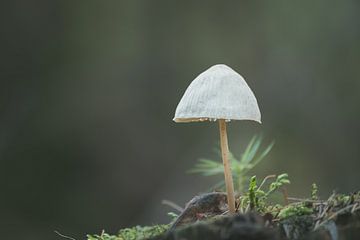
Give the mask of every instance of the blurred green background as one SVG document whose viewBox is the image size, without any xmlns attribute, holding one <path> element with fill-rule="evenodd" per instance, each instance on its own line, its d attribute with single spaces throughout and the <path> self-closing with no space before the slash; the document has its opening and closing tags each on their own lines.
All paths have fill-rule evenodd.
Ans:
<svg viewBox="0 0 360 240">
<path fill-rule="evenodd" d="M 165 214 L 173 209 L 160 204 L 162 199 L 168 199 L 182 205 L 196 194 L 207 190 L 215 181 L 184 173 L 201 157 L 220 159 L 212 150 L 218 145 L 218 126 L 212 123 L 175 124 L 172 120 L 176 106 L 187 86 L 198 74 L 214 64 L 225 63 L 243 75 L 257 97 L 263 117 L 263 125 L 239 120 L 229 124 L 230 149 L 238 156 L 255 133 L 264 133 L 266 144 L 274 139 L 276 143 L 272 153 L 252 172 L 260 176 L 288 172 L 292 181 L 289 191 L 289 195 L 308 196 L 312 182 L 318 183 L 321 196 L 326 197 L 334 189 L 343 192 L 359 190 L 360 76 L 360 5 L 358 1 L 119 1 L 90 1 L 9 1 L 1 3 L 0 140 L 0 233 L 2 239 L 60 239 L 53 230 L 83 240 L 86 233 L 97 233 L 103 229 L 113 233 L 123 227 L 141 224 L 167 223 L 170 219 Z"/>
</svg>

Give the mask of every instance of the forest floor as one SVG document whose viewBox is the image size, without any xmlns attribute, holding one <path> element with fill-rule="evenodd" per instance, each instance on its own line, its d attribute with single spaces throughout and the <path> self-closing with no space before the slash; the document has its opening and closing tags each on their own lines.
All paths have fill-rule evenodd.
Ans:
<svg viewBox="0 0 360 240">
<path fill-rule="evenodd" d="M 325 240 L 360 239 L 360 192 L 347 195 L 341 194 L 332 194 L 327 200 L 288 198 L 289 203 L 285 206 L 277 209 L 276 205 L 272 211 L 264 212 L 260 212 L 255 209 L 246 211 L 246 213 L 237 213 L 233 215 L 223 215 L 213 216 L 207 219 L 190 223 L 176 228 L 170 231 L 171 223 L 167 225 L 158 225 L 150 227 L 135 227 L 120 230 L 118 234 L 114 235 L 109 235 L 104 232 L 98 235 L 88 235 L 88 240 L 138 240 L 142 239 L 163 240 L 204 240 L 202 239 L 210 240 L 214 239 L 221 240 L 244 239 L 262 240 L 289 239 L 314 239 Z"/>
</svg>

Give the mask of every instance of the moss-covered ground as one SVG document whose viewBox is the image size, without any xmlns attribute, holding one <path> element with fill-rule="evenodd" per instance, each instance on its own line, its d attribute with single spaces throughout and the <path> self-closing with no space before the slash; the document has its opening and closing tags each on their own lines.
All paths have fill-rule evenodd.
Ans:
<svg viewBox="0 0 360 240">
<path fill-rule="evenodd" d="M 360 193 L 355 193 L 347 195 L 341 194 L 332 194 L 327 200 L 319 200 L 315 193 L 308 199 L 302 199 L 288 198 L 289 203 L 284 206 L 276 205 L 271 205 L 261 206 L 261 209 L 255 209 L 251 210 L 231 216 L 220 216 L 202 221 L 195 222 L 186 226 L 179 228 L 172 232 L 168 232 L 168 229 L 171 224 L 146 227 L 137 227 L 123 229 L 114 235 L 110 235 L 104 232 L 97 235 L 87 235 L 88 240 L 130 240 L 153 239 L 161 240 L 184 239 L 257 239 L 265 240 L 268 239 L 331 239 L 335 240 L 342 239 L 360 239 Z"/>
</svg>

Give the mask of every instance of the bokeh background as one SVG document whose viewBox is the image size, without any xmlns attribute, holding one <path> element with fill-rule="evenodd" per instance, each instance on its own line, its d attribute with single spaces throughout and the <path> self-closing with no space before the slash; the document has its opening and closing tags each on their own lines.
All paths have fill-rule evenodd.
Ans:
<svg viewBox="0 0 360 240">
<path fill-rule="evenodd" d="M 360 5 L 358 1 L 119 1 L 89 1 L 9 1 L 1 3 L 0 139 L 0 233 L 2 239 L 60 239 L 53 230 L 83 240 L 86 233 L 99 233 L 103 228 L 112 234 L 122 227 L 168 222 L 170 208 L 161 204 L 161 200 L 168 199 L 182 205 L 196 194 L 207 190 L 215 180 L 184 173 L 201 157 L 220 159 L 212 150 L 218 145 L 218 126 L 212 123 L 176 124 L 172 120 L 176 106 L 187 86 L 199 73 L 216 63 L 228 64 L 243 75 L 257 97 L 263 117 L 263 125 L 244 121 L 232 122 L 229 126 L 230 149 L 239 156 L 253 135 L 263 132 L 266 143 L 276 140 L 273 152 L 252 172 L 260 177 L 270 174 L 288 172 L 292 181 L 289 195 L 308 196 L 311 183 L 318 183 L 321 196 L 326 197 L 334 189 L 343 192 L 359 190 L 360 152 L 359 148 L 360 86 Z"/>
</svg>

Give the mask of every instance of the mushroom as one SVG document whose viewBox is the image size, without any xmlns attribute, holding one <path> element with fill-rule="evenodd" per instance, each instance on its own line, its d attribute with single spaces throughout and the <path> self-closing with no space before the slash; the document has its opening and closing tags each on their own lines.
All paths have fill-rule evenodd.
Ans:
<svg viewBox="0 0 360 240">
<path fill-rule="evenodd" d="M 232 120 L 252 120 L 261 123 L 261 115 L 256 98 L 242 76 L 229 67 L 223 64 L 219 64 L 211 67 L 202 73 L 193 80 L 186 90 L 176 109 L 175 116 L 173 120 L 180 123 L 189 122 L 214 121 L 218 120 L 219 124 L 220 132 L 221 149 L 223 162 L 228 205 L 230 213 L 235 213 L 235 203 L 234 190 L 229 157 L 226 123 Z"/>
</svg>

